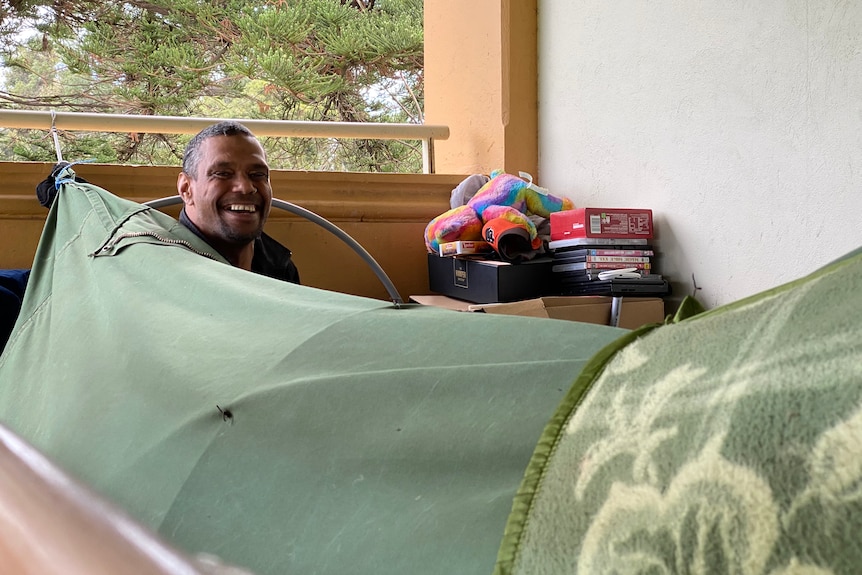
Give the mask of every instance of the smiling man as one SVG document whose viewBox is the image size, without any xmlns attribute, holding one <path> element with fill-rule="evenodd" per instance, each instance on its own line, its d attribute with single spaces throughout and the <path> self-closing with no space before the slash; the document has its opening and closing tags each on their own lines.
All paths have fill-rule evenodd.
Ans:
<svg viewBox="0 0 862 575">
<path fill-rule="evenodd" d="M 182 170 L 178 177 L 177 188 L 184 204 L 180 217 L 180 222 L 205 241 L 236 267 L 285 281 L 300 283 L 298 270 L 292 261 L 290 251 L 262 231 L 271 208 L 272 192 L 265 152 L 256 137 L 242 123 L 226 121 L 209 126 L 194 136 L 185 149 Z"/>
</svg>

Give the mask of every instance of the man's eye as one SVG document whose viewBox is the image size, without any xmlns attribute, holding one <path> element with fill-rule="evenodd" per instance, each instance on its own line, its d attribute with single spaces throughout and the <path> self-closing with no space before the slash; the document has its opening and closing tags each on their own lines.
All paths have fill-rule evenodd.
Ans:
<svg viewBox="0 0 862 575">
<path fill-rule="evenodd" d="M 254 172 L 250 174 L 250 178 L 251 177 L 255 179 L 266 179 L 270 176 L 267 172 Z"/>
<path fill-rule="evenodd" d="M 222 171 L 218 171 L 210 173 L 212 176 L 218 178 L 229 178 L 233 176 L 230 172 Z"/>
</svg>

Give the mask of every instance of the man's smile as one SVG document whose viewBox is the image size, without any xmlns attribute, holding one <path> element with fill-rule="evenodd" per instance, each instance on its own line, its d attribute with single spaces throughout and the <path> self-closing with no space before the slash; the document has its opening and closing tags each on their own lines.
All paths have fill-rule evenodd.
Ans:
<svg viewBox="0 0 862 575">
<path fill-rule="evenodd" d="M 228 204 L 222 209 L 232 212 L 242 212 L 253 213 L 258 211 L 258 206 L 254 204 Z"/>
</svg>

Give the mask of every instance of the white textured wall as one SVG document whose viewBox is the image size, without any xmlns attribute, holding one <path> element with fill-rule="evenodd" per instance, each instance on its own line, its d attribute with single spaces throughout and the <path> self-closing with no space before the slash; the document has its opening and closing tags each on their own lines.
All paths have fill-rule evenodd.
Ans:
<svg viewBox="0 0 862 575">
<path fill-rule="evenodd" d="M 709 307 L 730 302 L 803 276 L 862 243 L 862 2 L 830 0 L 726 0 L 718 1 L 624 0 L 539 0 L 539 183 L 585 207 L 645 207 L 654 209 L 663 274 L 673 280 L 676 296 L 692 292 L 691 274 L 702 288 L 697 297 Z"/>
</svg>

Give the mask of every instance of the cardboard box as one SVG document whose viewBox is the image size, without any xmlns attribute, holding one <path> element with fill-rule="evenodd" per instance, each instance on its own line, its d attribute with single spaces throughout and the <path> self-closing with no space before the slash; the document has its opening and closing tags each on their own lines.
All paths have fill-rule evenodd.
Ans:
<svg viewBox="0 0 862 575">
<path fill-rule="evenodd" d="M 442 243 L 439 246 L 439 255 L 444 256 L 465 255 L 487 253 L 492 251 L 492 245 L 484 241 L 463 241 L 458 241 Z"/>
<path fill-rule="evenodd" d="M 550 213 L 551 241 L 575 238 L 645 239 L 653 238 L 653 232 L 652 209 L 599 208 L 581 208 Z"/>
<path fill-rule="evenodd" d="M 493 260 L 476 259 L 457 257 L 441 257 L 434 254 L 428 254 L 429 277 L 430 291 L 474 303 L 510 302 L 553 294 L 558 289 L 558 285 L 551 271 L 553 260 L 549 258 L 540 258 L 517 264 Z"/>
<path fill-rule="evenodd" d="M 465 301 L 442 295 L 411 295 L 408 299 L 408 303 L 416 303 L 427 306 L 438 307 L 455 311 L 465 312 L 470 311 L 468 306 L 475 305 Z"/>
<path fill-rule="evenodd" d="M 467 308 L 471 311 L 481 311 L 487 313 L 549 318 L 607 325 L 611 325 L 612 306 L 614 298 L 599 296 L 560 296 L 558 297 L 545 297 L 523 301 L 485 305 L 472 305 Z M 664 301 L 660 298 L 623 297 L 617 299 L 620 305 L 617 326 L 628 329 L 635 329 L 647 323 L 655 323 L 665 321 Z"/>
</svg>

